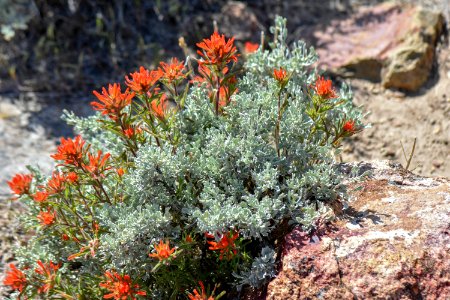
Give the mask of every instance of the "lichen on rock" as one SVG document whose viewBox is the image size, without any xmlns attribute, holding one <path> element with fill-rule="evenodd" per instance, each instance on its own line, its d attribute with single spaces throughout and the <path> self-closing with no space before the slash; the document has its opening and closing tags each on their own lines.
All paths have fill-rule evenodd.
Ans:
<svg viewBox="0 0 450 300">
<path fill-rule="evenodd" d="M 307 234 L 299 228 L 294 229 L 285 239 L 285 249 L 280 273 L 269 285 L 266 299 L 450 299 L 450 180 L 441 178 L 424 178 L 408 172 L 397 165 L 393 165 L 386 162 L 369 163 L 359 163 L 372 172 L 371 178 L 363 182 L 351 184 L 353 200 L 338 221 L 328 226 L 326 233 Z"/>
</svg>

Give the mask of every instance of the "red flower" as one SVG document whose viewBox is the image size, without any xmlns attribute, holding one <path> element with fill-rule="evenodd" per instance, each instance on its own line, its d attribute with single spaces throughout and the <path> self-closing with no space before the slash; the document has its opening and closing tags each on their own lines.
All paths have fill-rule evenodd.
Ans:
<svg viewBox="0 0 450 300">
<path fill-rule="evenodd" d="M 125 172 L 123 168 L 119 168 L 118 170 L 117 168 L 117 173 L 121 178 L 123 176 Z"/>
<path fill-rule="evenodd" d="M 156 99 L 151 102 L 151 106 L 152 110 L 156 117 L 162 120 L 165 118 L 165 115 L 168 109 L 168 100 L 166 95 L 164 94 L 163 93 L 159 99 Z"/>
<path fill-rule="evenodd" d="M 70 239 L 68 235 L 66 234 L 62 234 L 61 238 L 63 239 L 61 240 L 68 241 Z"/>
<path fill-rule="evenodd" d="M 85 165 L 85 169 L 94 177 L 101 176 L 102 173 L 107 170 L 111 168 L 106 166 L 107 161 L 111 155 L 109 154 L 111 153 L 106 153 L 102 158 L 102 151 L 100 150 L 99 149 L 96 156 L 91 155 L 91 153 L 88 153 L 89 163 L 88 165 Z"/>
<path fill-rule="evenodd" d="M 59 264 L 55 264 L 51 261 L 50 261 L 46 264 L 45 264 L 41 262 L 43 261 L 39 260 L 37 262 L 38 266 L 35 270 L 36 273 L 45 277 L 43 281 L 44 283 L 45 284 L 38 289 L 38 293 L 46 293 L 54 287 L 56 277 L 56 273 L 60 267 L 60 265 Z"/>
<path fill-rule="evenodd" d="M 86 142 L 78 134 L 73 141 L 70 137 L 67 140 L 61 137 L 61 143 L 57 149 L 57 153 L 50 156 L 56 160 L 62 160 L 65 164 L 77 166 L 77 167 L 81 165 L 83 156 L 85 152 L 84 146 Z"/>
<path fill-rule="evenodd" d="M 231 230 L 230 232 L 223 234 L 219 242 L 213 241 L 206 241 L 211 245 L 209 249 L 214 251 L 219 249 L 220 253 L 219 259 L 223 260 L 224 256 L 225 256 L 227 260 L 231 259 L 233 256 L 237 254 L 237 250 L 234 241 L 238 238 L 239 234 L 238 232 L 234 233 Z M 205 235 L 209 238 L 214 238 L 214 236 L 208 233 Z"/>
<path fill-rule="evenodd" d="M 67 179 L 64 173 L 56 172 L 56 171 L 52 173 L 52 177 L 51 178 L 47 183 L 46 189 L 49 195 L 58 194 L 64 191 L 66 187 L 66 181 Z"/>
<path fill-rule="evenodd" d="M 324 78 L 319 76 L 317 80 L 316 81 L 314 88 L 315 92 L 324 99 L 328 99 L 337 98 L 337 94 L 336 93 L 332 87 L 332 81 L 330 80 L 325 80 Z"/>
<path fill-rule="evenodd" d="M 183 73 L 184 67 L 184 61 L 179 62 L 177 58 L 172 58 L 169 64 L 162 62 L 160 62 L 160 70 L 162 74 L 162 79 L 166 81 L 169 85 L 170 84 L 175 81 L 186 78 L 186 74 Z"/>
<path fill-rule="evenodd" d="M 185 242 L 190 243 L 194 242 L 193 241 L 192 237 L 190 236 L 192 235 L 187 235 L 185 238 Z"/>
<path fill-rule="evenodd" d="M 155 243 L 154 247 L 156 251 L 156 253 L 153 253 L 149 254 L 150 257 L 157 258 L 160 260 L 164 260 L 170 257 L 176 249 L 174 246 L 174 248 L 170 248 L 168 239 L 164 244 L 162 240 L 160 240 L 159 245 L 156 245 Z"/>
<path fill-rule="evenodd" d="M 344 123 L 343 128 L 344 132 L 352 134 L 356 132 L 355 123 L 355 121 L 351 120 L 349 120 Z"/>
<path fill-rule="evenodd" d="M 40 222 L 42 226 L 49 226 L 53 224 L 55 222 L 56 214 L 53 210 L 53 213 L 50 209 L 50 208 L 46 211 L 48 212 L 42 211 L 38 214 L 37 218 Z"/>
<path fill-rule="evenodd" d="M 214 300 L 214 298 L 211 294 L 211 296 L 207 296 L 204 285 L 202 281 L 199 281 L 199 284 L 201 288 L 201 294 L 196 290 L 198 289 L 194 289 L 193 294 L 189 293 L 188 298 L 189 296 L 189 300 Z"/>
<path fill-rule="evenodd" d="M 102 94 L 98 93 L 97 91 L 93 91 L 93 94 L 98 98 L 99 102 L 92 101 L 91 104 L 94 110 L 101 111 L 103 115 L 107 115 L 113 120 L 117 120 L 121 115 L 121 111 L 127 106 L 131 104 L 132 99 L 135 95 L 134 93 L 130 93 L 128 87 L 123 94 L 121 90 L 120 84 L 116 83 L 112 85 L 110 83 L 107 91 L 103 86 L 102 90 Z"/>
<path fill-rule="evenodd" d="M 146 292 L 142 290 L 139 290 L 139 284 L 133 284 L 131 280 L 129 275 L 125 275 L 121 276 L 116 272 L 108 272 L 108 271 L 104 274 L 107 279 L 106 281 L 100 283 L 99 286 L 105 289 L 109 290 L 109 294 L 103 296 L 104 299 L 110 299 L 112 298 L 116 300 L 125 300 L 129 297 L 134 300 L 136 295 L 146 296 Z"/>
<path fill-rule="evenodd" d="M 133 126 L 134 125 L 125 125 L 125 127 L 122 131 L 125 136 L 129 139 L 130 139 L 139 134 L 142 133 L 142 128 Z"/>
<path fill-rule="evenodd" d="M 247 41 L 244 46 L 245 47 L 245 51 L 248 55 L 249 54 L 253 53 L 257 51 L 259 47 L 259 44 L 255 43 L 254 43 Z"/>
<path fill-rule="evenodd" d="M 234 45 L 234 38 L 229 39 L 225 42 L 225 36 L 221 34 L 220 36 L 218 32 L 214 32 L 209 39 L 204 39 L 202 42 L 195 44 L 204 51 L 198 50 L 197 53 L 201 56 L 202 60 L 198 63 L 202 64 L 215 65 L 222 66 L 232 61 L 237 62 L 237 51 Z"/>
<path fill-rule="evenodd" d="M 67 177 L 67 179 L 70 183 L 74 183 L 78 181 L 78 175 L 74 172 L 69 172 L 66 177 Z"/>
<path fill-rule="evenodd" d="M 124 130 L 123 129 L 123 134 L 128 138 L 130 139 L 131 138 L 134 136 L 134 130 L 131 126 L 130 128 L 128 128 Z"/>
<path fill-rule="evenodd" d="M 3 284 L 6 286 L 10 286 L 13 290 L 17 290 L 21 293 L 26 286 L 27 284 L 26 275 L 20 270 L 16 268 L 14 264 L 9 264 L 10 270 L 6 272 L 6 275 L 4 279 Z"/>
<path fill-rule="evenodd" d="M 287 71 L 280 67 L 278 70 L 276 69 L 273 70 L 273 77 L 280 83 L 284 81 L 287 77 Z"/>
<path fill-rule="evenodd" d="M 130 89 L 139 94 L 144 94 L 148 92 L 155 84 L 161 77 L 163 75 L 161 70 L 154 70 L 150 71 L 141 66 L 139 69 L 139 72 L 130 73 L 131 79 L 127 76 L 125 78 L 126 84 Z"/>
<path fill-rule="evenodd" d="M 42 203 L 40 202 L 45 202 L 47 199 L 49 195 L 48 192 L 44 191 L 38 191 L 33 195 L 33 199 L 37 202 Z"/>
<path fill-rule="evenodd" d="M 29 174 L 16 174 L 11 180 L 11 181 L 6 182 L 9 186 L 13 193 L 19 196 L 27 194 L 29 194 L 30 186 L 32 181 L 33 175 Z"/>
<path fill-rule="evenodd" d="M 226 86 L 221 86 L 219 90 L 219 107 L 224 107 L 228 105 L 231 101 L 230 99 L 232 95 L 230 95 L 229 88 Z"/>
</svg>

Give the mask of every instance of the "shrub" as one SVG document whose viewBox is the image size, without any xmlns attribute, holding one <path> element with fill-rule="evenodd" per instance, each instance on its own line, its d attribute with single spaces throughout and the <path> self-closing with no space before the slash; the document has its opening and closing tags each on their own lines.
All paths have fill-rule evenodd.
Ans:
<svg viewBox="0 0 450 300">
<path fill-rule="evenodd" d="M 81 119 L 68 112 L 64 117 L 81 135 L 62 140 L 53 158 L 59 163 L 50 178 L 45 178 L 33 167 L 30 174 L 18 174 L 9 183 L 13 192 L 30 207 L 22 222 L 36 233 L 27 246 L 17 250 L 20 269 L 12 265 L 4 283 L 24 296 L 34 298 L 94 299 L 98 298 L 131 299 L 212 299 L 221 297 L 236 298 L 243 287 L 259 287 L 275 275 L 275 266 L 281 238 L 292 224 L 301 224 L 306 228 L 313 228 L 315 222 L 334 202 L 345 200 L 345 189 L 332 159 L 342 140 L 363 129 L 360 112 L 352 106 L 350 90 L 344 86 L 338 93 L 330 81 L 321 77 L 310 67 L 317 59 L 315 52 L 299 42 L 287 47 L 285 19 L 277 18 L 272 31 L 275 38 L 268 51 L 261 46 L 248 56 L 242 68 L 237 68 L 239 56 L 233 40 L 216 33 L 198 44 L 198 71 L 186 70 L 185 63 L 174 59 L 155 70 L 140 69 L 126 77 L 127 90 L 117 83 L 94 93 L 93 108 L 99 112 L 94 116 Z"/>
</svg>

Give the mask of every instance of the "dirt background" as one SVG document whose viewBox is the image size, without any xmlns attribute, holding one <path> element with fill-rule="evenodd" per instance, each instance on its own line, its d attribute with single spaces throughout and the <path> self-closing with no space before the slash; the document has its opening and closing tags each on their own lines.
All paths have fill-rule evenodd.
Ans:
<svg viewBox="0 0 450 300">
<path fill-rule="evenodd" d="M 357 0 L 331 0 L 327 1 L 307 0 L 278 1 L 260 0 L 241 1 L 246 9 L 236 12 L 242 22 L 236 22 L 235 15 L 229 8 L 234 2 L 224 0 L 158 1 L 93 1 L 89 0 L 51 1 L 11 0 L 18 7 L 8 6 L 10 10 L 17 9 L 19 16 L 29 16 L 26 29 L 15 31 L 15 35 L 9 42 L 0 36 L 0 171 L 0 267 L 0 281 L 6 263 L 14 260 L 10 249 L 25 242 L 16 220 L 16 215 L 24 209 L 20 203 L 6 201 L 10 196 L 6 181 L 17 172 L 24 172 L 27 164 L 38 165 L 46 172 L 50 172 L 52 164 L 49 154 L 55 151 L 58 137 L 73 135 L 72 130 L 59 119 L 63 109 L 73 110 L 76 114 L 85 116 L 93 113 L 88 103 L 93 100 L 91 91 L 111 82 L 123 81 L 123 76 L 141 65 L 152 67 L 158 62 L 171 56 L 184 57 L 177 39 L 182 35 L 193 50 L 196 43 L 213 31 L 213 20 L 217 21 L 220 31 L 236 37 L 239 48 L 246 41 L 258 42 L 262 29 L 266 34 L 276 14 L 287 17 L 291 41 L 302 39 L 301 27 L 317 24 L 328 24 L 332 19 L 346 18 L 363 5 L 373 5 L 383 1 Z M 370 113 L 365 120 L 373 126 L 343 144 L 342 161 L 389 159 L 406 164 L 400 141 L 409 155 L 415 137 L 417 141 L 410 168 L 421 175 L 450 177 L 450 51 L 448 36 L 443 35 L 439 42 L 434 66 L 428 82 L 415 94 L 384 89 L 378 84 L 356 79 L 346 80 L 353 88 L 355 105 L 364 105 L 364 110 Z M 411 1 L 442 12 L 448 25 L 450 10 L 448 0 L 416 0 Z M 0 285 L 0 298 L 5 290 Z"/>
</svg>

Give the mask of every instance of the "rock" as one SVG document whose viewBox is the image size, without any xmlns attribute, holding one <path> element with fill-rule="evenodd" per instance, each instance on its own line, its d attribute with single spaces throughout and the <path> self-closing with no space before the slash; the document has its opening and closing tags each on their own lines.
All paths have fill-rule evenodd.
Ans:
<svg viewBox="0 0 450 300">
<path fill-rule="evenodd" d="M 441 14 L 415 6 L 401 6 L 390 3 L 384 3 L 379 5 L 361 9 L 350 18 L 333 20 L 326 28 L 315 27 L 312 34 L 320 59 L 320 66 L 340 76 L 362 78 L 377 82 L 381 81 L 384 87 L 402 89 L 410 91 L 417 91 L 428 79 L 435 55 L 435 46 L 439 36 L 443 30 L 444 20 Z"/>
<path fill-rule="evenodd" d="M 368 170 L 373 173 L 366 181 L 350 184 L 349 189 L 353 200 L 341 219 L 314 233 L 315 239 L 297 227 L 285 237 L 281 269 L 278 275 L 268 286 L 267 299 L 450 299 L 450 181 L 446 179 L 420 177 L 406 171 L 398 165 L 393 165 L 386 162 L 361 163 L 362 170 Z"/>
<path fill-rule="evenodd" d="M 264 26 L 260 23 L 256 15 L 251 8 L 250 8 L 244 3 L 240 2 L 230 1 L 225 4 L 222 8 L 220 13 L 214 15 L 214 20 L 216 20 L 219 28 L 219 31 L 228 33 L 231 36 L 235 37 L 236 40 L 245 41 L 253 40 L 255 33 L 259 33 L 260 31 L 264 30 Z"/>
</svg>

